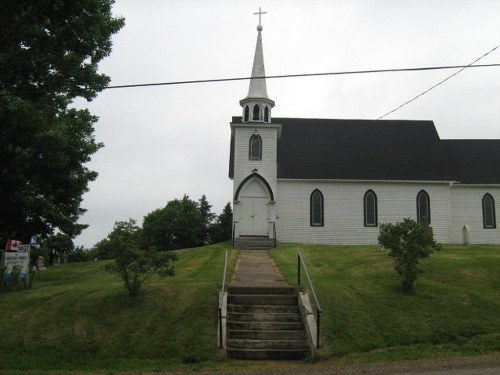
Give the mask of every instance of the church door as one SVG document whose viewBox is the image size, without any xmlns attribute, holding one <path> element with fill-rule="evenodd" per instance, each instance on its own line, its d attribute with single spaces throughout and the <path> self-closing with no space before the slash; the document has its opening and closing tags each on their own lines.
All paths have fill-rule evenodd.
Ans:
<svg viewBox="0 0 500 375">
<path fill-rule="evenodd" d="M 240 195 L 240 202 L 241 206 L 239 222 L 241 236 L 269 236 L 269 197 L 266 190 L 267 190 L 259 181 L 253 180 L 245 186 Z"/>
</svg>

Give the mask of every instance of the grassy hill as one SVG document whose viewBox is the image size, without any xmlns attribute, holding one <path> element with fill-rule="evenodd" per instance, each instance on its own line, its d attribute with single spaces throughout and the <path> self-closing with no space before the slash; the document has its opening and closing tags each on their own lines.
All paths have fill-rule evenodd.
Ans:
<svg viewBox="0 0 500 375">
<path fill-rule="evenodd" d="M 219 368 L 248 366 L 248 363 L 224 360 L 222 351 L 217 348 L 216 334 L 217 316 L 216 308 L 225 250 L 230 250 L 230 273 L 234 267 L 238 252 L 226 244 L 179 251 L 175 278 L 154 279 L 137 299 L 129 298 L 119 279 L 103 271 L 105 262 L 68 264 L 50 268 L 37 275 L 33 290 L 0 295 L 0 371 L 38 372 L 52 370 L 64 372 L 75 371 L 147 371 Z M 283 244 L 270 252 L 292 284 L 296 283 L 296 250 L 300 248 L 306 260 L 323 308 L 321 359 L 346 362 L 483 354 L 500 351 L 500 249 L 494 246 L 446 247 L 423 262 L 425 271 L 417 281 L 415 295 L 404 295 L 399 292 L 399 281 L 392 270 L 392 259 L 374 247 L 304 246 Z"/>
<path fill-rule="evenodd" d="M 373 246 L 360 247 L 284 245 L 270 252 L 291 284 L 296 285 L 297 263 L 296 257 L 290 256 L 300 249 L 310 273 L 323 311 L 322 320 L 322 339 L 324 344 L 319 354 L 324 358 L 341 357 L 367 361 L 378 360 L 408 359 L 457 355 L 471 355 L 491 353 L 500 351 L 500 248 L 496 246 L 444 246 L 442 250 L 421 261 L 424 271 L 415 282 L 415 291 L 411 296 L 401 293 L 400 280 L 392 269 L 393 259 Z M 307 282 L 303 275 L 301 285 L 306 286 Z"/>
</svg>

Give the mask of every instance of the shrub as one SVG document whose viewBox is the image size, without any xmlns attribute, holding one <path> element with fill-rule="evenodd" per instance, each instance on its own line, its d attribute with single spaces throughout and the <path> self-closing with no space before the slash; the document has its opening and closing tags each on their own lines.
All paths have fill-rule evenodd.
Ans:
<svg viewBox="0 0 500 375">
<path fill-rule="evenodd" d="M 390 250 L 389 255 L 394 257 L 394 268 L 402 280 L 402 285 L 403 291 L 408 293 L 412 291 L 414 282 L 418 274 L 423 271 L 419 265 L 419 259 L 427 257 L 436 250 L 439 250 L 440 246 L 434 241 L 432 230 L 429 226 L 420 224 L 413 220 L 407 218 L 402 222 L 381 224 L 380 229 L 381 229 L 378 241 L 382 246 Z"/>
</svg>

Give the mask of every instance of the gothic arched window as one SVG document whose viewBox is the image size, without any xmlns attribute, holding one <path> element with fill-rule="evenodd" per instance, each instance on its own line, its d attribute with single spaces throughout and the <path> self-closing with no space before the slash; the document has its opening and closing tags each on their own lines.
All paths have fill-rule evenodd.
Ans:
<svg viewBox="0 0 500 375">
<path fill-rule="evenodd" d="M 255 104 L 253 108 L 253 116 L 252 120 L 255 121 L 260 121 L 260 109 L 259 105 Z"/>
<path fill-rule="evenodd" d="M 310 226 L 324 226 L 324 210 L 323 195 L 320 190 L 316 189 L 312 193 L 310 197 Z"/>
<path fill-rule="evenodd" d="M 376 227 L 378 222 L 377 203 L 377 196 L 372 190 L 368 190 L 364 196 L 364 226 L 369 227 Z"/>
<path fill-rule="evenodd" d="M 428 194 L 423 190 L 422 190 L 418 193 L 417 198 L 417 219 L 418 223 L 425 224 L 430 224 L 431 222 L 430 203 L 430 199 Z"/>
<path fill-rule="evenodd" d="M 247 106 L 249 105 L 245 106 L 244 113 L 244 122 L 248 122 L 249 120 L 249 106 Z"/>
<path fill-rule="evenodd" d="M 487 193 L 483 196 L 482 200 L 483 216 L 483 225 L 485 229 L 496 228 L 495 205 L 494 198 L 488 193 Z"/>
<path fill-rule="evenodd" d="M 266 106 L 264 112 L 264 122 L 269 122 L 269 110 L 268 106 Z"/>
<path fill-rule="evenodd" d="M 253 134 L 250 139 L 249 144 L 249 159 L 254 160 L 261 160 L 262 158 L 262 140 L 259 134 Z"/>
</svg>

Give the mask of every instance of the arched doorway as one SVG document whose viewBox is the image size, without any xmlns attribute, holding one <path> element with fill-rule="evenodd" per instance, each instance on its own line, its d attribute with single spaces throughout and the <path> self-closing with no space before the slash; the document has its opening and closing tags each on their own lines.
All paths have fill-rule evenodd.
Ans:
<svg viewBox="0 0 500 375">
<path fill-rule="evenodd" d="M 239 217 L 237 217 L 238 222 L 239 236 L 258 236 L 269 237 L 270 202 L 272 201 L 272 193 L 267 183 L 260 175 L 254 174 L 241 183 L 239 190 L 237 190 L 235 199 L 239 202 Z"/>
</svg>

